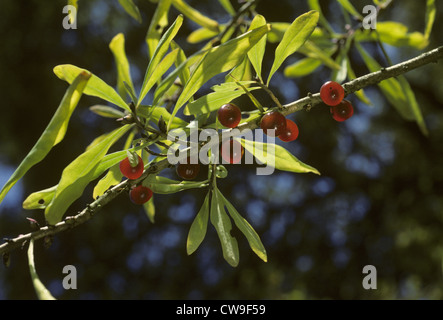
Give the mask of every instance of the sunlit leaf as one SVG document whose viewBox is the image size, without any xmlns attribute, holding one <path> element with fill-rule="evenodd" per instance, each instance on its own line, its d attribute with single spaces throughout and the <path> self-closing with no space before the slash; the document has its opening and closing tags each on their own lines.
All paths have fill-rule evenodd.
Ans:
<svg viewBox="0 0 443 320">
<path fill-rule="evenodd" d="M 343 7 L 345 10 L 353 16 L 360 20 L 363 20 L 363 16 L 359 13 L 349 0 L 337 0 Z"/>
<path fill-rule="evenodd" d="M 153 57 L 155 50 L 156 49 L 164 29 L 168 24 L 168 14 L 171 4 L 172 0 L 159 0 L 155 11 L 150 23 L 146 37 L 146 42 L 148 47 L 149 57 Z"/>
<path fill-rule="evenodd" d="M 248 57 L 258 77 L 262 80 L 262 63 L 264 56 L 266 45 L 267 37 L 268 36 L 264 35 L 255 46 L 248 51 Z M 252 30 L 262 26 L 266 25 L 266 19 L 261 15 L 256 15 L 252 21 L 248 30 Z M 238 79 L 241 80 L 243 79 Z"/>
<path fill-rule="evenodd" d="M 282 64 L 286 58 L 298 50 L 305 42 L 309 37 L 315 28 L 317 24 L 319 17 L 319 13 L 316 11 L 310 11 L 295 19 L 291 25 L 285 32 L 284 36 L 279 44 L 276 49 L 275 54 L 274 60 L 268 78 L 267 83 L 269 83 L 273 75 Z"/>
<path fill-rule="evenodd" d="M 302 162 L 293 155 L 287 150 L 283 147 L 278 145 L 256 141 L 252 141 L 244 139 L 241 139 L 241 143 L 245 149 L 253 155 L 259 161 L 267 165 L 275 168 L 279 170 L 292 172 L 299 173 L 311 173 L 320 174 L 317 169 Z"/>
<path fill-rule="evenodd" d="M 238 90 L 224 91 L 219 91 L 213 92 L 199 98 L 188 104 L 188 108 L 191 114 L 196 114 L 209 113 L 213 111 L 217 110 L 224 104 L 228 103 L 246 93 L 242 89 Z M 249 88 L 250 91 L 255 90 L 260 88 L 258 86 L 253 88 Z"/>
<path fill-rule="evenodd" d="M 235 224 L 245 236 L 251 248 L 257 255 L 261 259 L 267 263 L 267 255 L 264 246 L 261 241 L 259 236 L 250 224 L 242 217 L 231 203 L 219 192 L 219 196 L 223 199 L 224 204 L 226 207 Z"/>
<path fill-rule="evenodd" d="M 436 16 L 436 9 L 435 0 L 427 0 L 426 5 L 425 27 L 424 35 L 426 39 L 429 39 L 433 26 Z"/>
<path fill-rule="evenodd" d="M 106 154 L 110 147 L 124 134 L 132 127 L 128 125 L 123 126 L 123 127 L 116 129 L 104 140 L 79 156 L 64 169 L 53 199 L 51 203 L 45 208 L 45 217 L 49 224 L 53 225 L 60 221 L 69 206 L 77 199 L 81 196 L 87 184 L 91 181 L 95 171 L 100 162 Z"/>
<path fill-rule="evenodd" d="M 147 81 L 143 83 L 142 88 L 139 99 L 143 99 L 149 91 L 166 72 L 174 63 L 177 57 L 179 50 L 177 48 L 166 55 L 163 60 L 161 60 L 153 70 L 149 77 Z"/>
<path fill-rule="evenodd" d="M 15 184 L 20 179 L 25 175 L 28 170 L 38 163 L 43 160 L 53 147 L 63 140 L 72 114 L 76 107 L 91 75 L 86 72 L 80 72 L 73 81 L 73 82 L 67 90 L 58 108 L 45 130 L 36 143 L 0 191 L 0 204 L 8 192 Z"/>
<path fill-rule="evenodd" d="M 119 33 L 110 41 L 109 47 L 114 56 L 116 67 L 117 65 L 117 89 L 120 96 L 124 97 L 127 92 L 124 82 L 128 84 L 131 90 L 130 91 L 135 92 L 130 73 L 130 68 L 128 60 L 125 51 L 125 38 L 123 34 Z"/>
<path fill-rule="evenodd" d="M 407 81 L 402 75 L 396 78 L 398 79 L 392 78 L 386 79 L 378 84 L 378 86 L 388 101 L 393 105 L 403 118 L 407 120 L 415 120 L 417 123 L 423 134 L 427 135 L 428 131 L 420 109 L 416 100 L 415 95 L 411 89 Z M 369 71 L 374 72 L 380 70 L 381 67 L 375 59 L 368 54 L 360 44 L 356 43 L 355 45 L 369 70 Z"/>
<path fill-rule="evenodd" d="M 32 238 L 29 243 L 29 245 L 27 253 L 29 269 L 33 285 L 36 293 L 39 300 L 56 300 L 52 295 L 50 292 L 44 285 L 41 281 L 36 271 L 34 259 L 34 241 Z"/>
<path fill-rule="evenodd" d="M 301 59 L 295 63 L 288 66 L 284 69 L 284 75 L 287 77 L 300 77 L 305 76 L 312 73 L 313 72 L 323 64 L 322 61 L 316 58 L 312 58 L 308 57 L 308 58 Z"/>
<path fill-rule="evenodd" d="M 171 42 L 177 33 L 181 26 L 183 22 L 183 16 L 179 15 L 174 22 L 161 38 L 157 46 L 146 70 L 143 82 L 142 87 L 137 106 L 140 104 L 150 89 L 148 85 L 152 82 L 150 78 L 153 77 L 152 76 L 168 50 Z"/>
<path fill-rule="evenodd" d="M 399 47 L 404 46 L 408 46 L 416 48 L 421 49 L 425 48 L 428 44 L 428 40 L 425 35 L 419 32 L 415 32 L 409 33 L 407 26 L 401 23 L 392 21 L 382 21 L 377 23 L 377 32 L 371 32 L 371 30 L 357 30 L 355 34 L 355 40 L 359 42 L 366 41 L 378 41 L 377 33 L 383 43 Z"/>
<path fill-rule="evenodd" d="M 131 111 L 128 105 L 116 91 L 112 87 L 107 84 L 101 79 L 95 75 L 91 73 L 92 75 L 85 89 L 84 90 L 84 94 L 97 97 L 103 99 L 112 103 L 130 112 Z M 56 76 L 62 80 L 66 81 L 71 84 L 79 73 L 84 72 L 90 73 L 88 70 L 77 67 L 69 64 L 55 66 L 54 70 L 53 70 Z"/>
<path fill-rule="evenodd" d="M 124 8 L 127 13 L 137 21 L 137 22 L 142 23 L 142 19 L 138 8 L 134 3 L 132 0 L 119 0 L 120 5 Z"/>
<path fill-rule="evenodd" d="M 188 256 L 197 250 L 200 245 L 204 239 L 207 231 L 207 227 L 209 218 L 209 205 L 210 191 L 206 196 L 203 204 L 201 208 L 197 214 L 191 226 L 188 234 L 186 247 Z"/>
<path fill-rule="evenodd" d="M 218 32 L 219 32 L 219 29 L 218 22 L 204 15 L 197 10 L 188 5 L 185 1 L 181 0 L 172 0 L 172 3 L 175 8 L 185 15 L 185 16 L 199 25 L 213 31 Z"/>
<path fill-rule="evenodd" d="M 311 10 L 314 10 L 319 12 L 320 14 L 319 19 L 320 25 L 326 29 L 330 34 L 334 34 L 334 32 L 331 26 L 323 14 L 320 5 L 319 0 L 308 0 L 308 4 Z"/>
<path fill-rule="evenodd" d="M 231 266 L 236 267 L 239 262 L 239 252 L 237 240 L 231 235 L 232 224 L 229 217 L 226 212 L 224 207 L 225 205 L 220 193 L 216 187 L 212 194 L 210 209 L 210 220 L 216 230 L 221 243 L 224 258 Z"/>
<path fill-rule="evenodd" d="M 208 183 L 207 181 L 178 181 L 174 180 L 164 177 L 156 175 L 152 175 L 143 181 L 143 185 L 149 187 L 154 193 L 161 194 L 170 194 L 179 192 L 190 189 L 207 187 Z"/>
<path fill-rule="evenodd" d="M 230 0 L 218 0 L 219 2 L 223 7 L 226 11 L 227 12 L 232 16 L 233 16 L 237 13 L 236 12 L 231 3 Z"/>
<path fill-rule="evenodd" d="M 218 32 L 205 28 L 202 27 L 193 31 L 189 34 L 186 41 L 192 44 L 195 44 L 214 37 L 218 35 Z"/>
<path fill-rule="evenodd" d="M 124 116 L 125 114 L 119 110 L 116 109 L 112 107 L 104 105 L 95 105 L 88 108 L 94 113 L 103 117 L 110 118 L 120 118 Z"/>
</svg>

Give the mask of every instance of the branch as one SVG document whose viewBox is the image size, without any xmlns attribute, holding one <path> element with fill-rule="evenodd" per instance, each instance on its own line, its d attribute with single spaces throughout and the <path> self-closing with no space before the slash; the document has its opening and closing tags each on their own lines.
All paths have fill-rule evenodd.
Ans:
<svg viewBox="0 0 443 320">
<path fill-rule="evenodd" d="M 62 221 L 53 226 L 45 226 L 36 231 L 24 235 L 20 235 L 13 239 L 7 239 L 5 243 L 0 246 L 0 254 L 6 255 L 13 250 L 23 246 L 32 239 L 37 240 L 47 236 L 52 236 L 65 230 L 73 228 L 89 220 L 106 205 L 123 192 L 142 181 L 151 174 L 157 173 L 169 167 L 168 159 L 163 160 L 152 164 L 148 167 L 140 178 L 135 180 L 125 180 L 119 184 L 109 189 L 101 196 L 76 215 L 67 217 Z M 373 85 L 390 78 L 395 77 L 443 58 L 443 46 L 422 54 L 416 57 L 390 67 L 365 75 L 343 84 L 346 96 L 368 86 Z M 282 106 L 280 110 L 285 116 L 302 110 L 306 107 L 310 107 L 322 103 L 319 92 L 315 94 L 308 94 L 306 97 Z M 238 126 L 239 131 L 250 130 L 258 128 L 259 124 L 258 120 L 252 120 Z"/>
</svg>

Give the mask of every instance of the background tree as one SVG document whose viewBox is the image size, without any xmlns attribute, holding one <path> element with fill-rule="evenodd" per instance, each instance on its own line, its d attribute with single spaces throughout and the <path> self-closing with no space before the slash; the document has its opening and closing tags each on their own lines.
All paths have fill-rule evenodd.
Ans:
<svg viewBox="0 0 443 320">
<path fill-rule="evenodd" d="M 219 188 L 248 219 L 260 235 L 268 253 L 268 263 L 263 263 L 248 249 L 246 241 L 238 235 L 242 262 L 234 269 L 224 262 L 216 232 L 209 232 L 198 251 L 188 258 L 185 248 L 187 232 L 203 201 L 201 190 L 190 190 L 172 195 L 155 195 L 156 221 L 152 225 L 140 207 L 131 204 L 126 197 L 119 197 L 98 217 L 72 231 L 57 235 L 47 251 L 37 244 L 36 263 L 40 277 L 56 298 L 349 298 L 441 298 L 442 203 L 441 124 L 441 62 L 406 74 L 423 113 L 428 135 L 414 122 L 406 122 L 375 85 L 364 89 L 372 103 L 370 107 L 351 96 L 357 110 L 352 119 L 339 126 L 322 107 L 289 116 L 300 124 L 300 138 L 286 148 L 321 172 L 322 177 L 279 172 L 267 177 L 256 176 L 253 168 L 234 166 L 229 168 L 229 180 L 220 180 Z M 24 3 L 8 2 L 1 3 L 1 30 L 10 30 L 3 35 L 5 46 L 1 53 L 2 83 L 6 99 L 2 108 L 8 119 L 2 126 L 2 177 L 5 181 L 35 143 L 35 137 L 42 132 L 67 88 L 52 72 L 53 66 L 64 63 L 87 66 L 108 83 L 116 82 L 113 56 L 107 46 L 116 33 L 124 32 L 135 85 L 141 87 L 148 52 L 143 40 L 156 7 L 154 3 L 138 3 L 142 19 L 141 25 L 124 14 L 116 2 L 100 1 L 80 3 L 78 30 L 63 30 L 61 8 L 44 6 L 37 1 Z M 75 111 L 63 144 L 59 145 L 12 190 L 0 207 L 0 235 L 11 238 L 22 232 L 29 216 L 43 223 L 42 212 L 23 212 L 20 204 L 29 193 L 57 184 L 61 172 L 95 137 L 114 128 L 112 123 L 93 114 L 87 108 L 100 100 L 83 95 L 80 108 Z M 417 31 L 425 33 L 425 5 L 415 1 L 392 1 L 379 17 L 379 21 L 399 21 L 410 28 L 408 34 L 392 27 L 383 41 L 385 50 L 394 64 L 420 54 Z M 331 69 L 323 65 L 314 72 L 299 78 L 284 77 L 284 67 L 274 75 L 272 90 L 282 103 L 288 103 L 319 89 L 321 84 L 331 78 Z M 11 255 L 11 266 L 0 273 L 0 297 L 5 298 L 35 298 L 35 293 L 29 280 L 26 254 L 15 250 Z M 267 21 L 290 22 L 310 9 L 308 3 L 295 5 L 292 1 L 262 2 L 257 3 L 256 12 L 266 14 Z M 323 15 L 336 32 L 347 32 L 342 24 L 344 13 L 335 1 L 320 2 Z M 226 22 L 230 19 L 218 2 L 188 1 L 190 5 L 214 20 Z M 75 265 L 79 272 L 79 290 L 64 291 L 61 285 L 62 271 L 65 264 Z M 376 265 L 378 272 L 378 290 L 368 292 L 361 287 L 362 269 L 365 264 Z M 187 55 L 195 52 L 195 46 L 186 41 L 189 34 L 200 26 L 186 19 L 176 39 Z M 366 74 L 369 68 L 355 47 L 351 47 L 349 55 L 356 76 Z M 364 48 L 383 66 L 389 65 L 377 42 L 364 43 Z M 91 200 L 92 186 L 88 186 L 81 200 L 68 210 L 75 213 Z M 263 69 L 271 70 L 276 43 L 267 46 Z M 244 111 L 255 107 L 246 96 L 237 101 Z M 439 46 L 438 33 L 431 33 L 427 49 Z M 289 66 L 307 56 L 297 52 L 284 66 Z M 258 93 L 257 97 L 264 105 L 274 103 L 265 93 Z M 356 1 L 354 5 L 358 12 L 368 3 Z M 179 12 L 171 8 L 170 23 Z M 434 28 L 439 31 L 442 23 L 437 21 Z M 237 11 L 243 4 L 232 3 Z"/>
</svg>

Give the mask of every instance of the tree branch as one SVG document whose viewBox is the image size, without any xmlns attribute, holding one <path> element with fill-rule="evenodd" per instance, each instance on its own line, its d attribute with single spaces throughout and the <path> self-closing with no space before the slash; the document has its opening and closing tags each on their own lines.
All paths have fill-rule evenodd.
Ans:
<svg viewBox="0 0 443 320">
<path fill-rule="evenodd" d="M 48 226 L 42 227 L 38 230 L 24 235 L 20 235 L 13 239 L 7 239 L 5 243 L 0 246 L 0 254 L 6 255 L 13 250 L 23 246 L 32 239 L 37 240 L 47 236 L 52 236 L 56 234 L 75 227 L 89 220 L 106 205 L 123 192 L 142 181 L 151 174 L 157 173 L 169 167 L 168 159 L 163 160 L 152 164 L 148 167 L 140 178 L 135 180 L 125 180 L 117 185 L 109 189 L 101 196 L 76 215 L 67 217 L 62 221 L 53 226 Z M 403 62 L 360 77 L 343 84 L 346 96 L 368 86 L 376 84 L 384 80 L 401 75 L 405 73 L 433 62 L 436 62 L 443 57 L 443 45 L 439 48 L 429 51 L 409 60 Z M 281 112 L 286 115 L 302 110 L 306 107 L 310 107 L 322 103 L 319 92 L 315 94 L 309 94 L 305 97 L 298 100 L 282 106 Z M 257 128 L 260 123 L 256 120 L 252 120 L 238 126 L 239 131 L 250 130 Z M 189 148 L 182 151 L 188 150 Z"/>
</svg>

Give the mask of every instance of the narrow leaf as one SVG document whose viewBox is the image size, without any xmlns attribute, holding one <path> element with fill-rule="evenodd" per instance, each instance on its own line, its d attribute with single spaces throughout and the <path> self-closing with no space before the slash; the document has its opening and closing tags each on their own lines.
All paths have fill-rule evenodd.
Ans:
<svg viewBox="0 0 443 320">
<path fill-rule="evenodd" d="M 194 115 L 208 113 L 217 110 L 224 104 L 228 103 L 246 93 L 242 90 L 233 90 L 227 92 L 223 91 L 219 91 L 211 93 L 199 98 L 188 104 L 188 108 L 191 114 L 196 114 Z M 255 90 L 260 88 L 258 87 L 249 88 L 250 91 Z"/>
<path fill-rule="evenodd" d="M 125 38 L 123 34 L 119 33 L 110 41 L 109 47 L 114 56 L 115 62 L 117 69 L 117 89 L 120 96 L 124 97 L 127 92 L 124 82 L 130 87 L 130 92 L 135 92 L 134 88 L 130 74 L 130 68 L 128 60 L 125 51 Z"/>
<path fill-rule="evenodd" d="M 236 12 L 231 3 L 230 0 L 218 0 L 219 2 L 223 7 L 226 11 L 228 13 L 232 16 L 234 16 Z"/>
<path fill-rule="evenodd" d="M 225 205 L 230 215 L 233 219 L 235 224 L 245 236 L 251 248 L 257 255 L 261 259 L 265 262 L 267 262 L 267 256 L 266 251 L 262 243 L 260 238 L 256 232 L 250 224 L 242 217 L 231 203 L 219 192 L 219 196 L 222 198 Z"/>
<path fill-rule="evenodd" d="M 417 102 L 414 94 L 406 80 L 402 75 L 396 78 L 391 78 L 383 81 L 378 84 L 378 86 L 388 101 L 392 104 L 404 119 L 409 120 L 415 120 L 419 126 L 423 134 L 427 135 L 428 132 L 420 109 Z M 374 72 L 380 70 L 381 67 L 376 60 L 369 55 L 359 43 L 355 43 L 355 45 L 369 70 L 369 71 Z"/>
<path fill-rule="evenodd" d="M 143 99 L 150 89 L 147 84 L 151 82 L 151 77 L 156 69 L 158 65 L 165 55 L 169 48 L 171 42 L 177 33 L 181 26 L 183 21 L 183 16 L 180 14 L 171 26 L 165 33 L 160 40 L 147 68 L 143 82 L 141 92 L 139 97 L 137 106 L 141 103 Z"/>
<path fill-rule="evenodd" d="M 142 23 L 142 19 L 138 8 L 134 3 L 132 0 L 119 0 L 120 5 L 122 6 L 127 13 L 137 21 L 137 22 Z"/>
<path fill-rule="evenodd" d="M 295 63 L 288 66 L 284 69 L 284 75 L 287 77 L 300 77 L 305 76 L 313 72 L 323 64 L 322 61 L 316 58 L 312 58 L 308 57 L 300 60 Z"/>
<path fill-rule="evenodd" d="M 29 269 L 33 285 L 38 298 L 41 300 L 56 300 L 49 291 L 40 280 L 36 271 L 34 259 L 34 241 L 35 240 L 31 239 L 29 245 L 27 253 Z"/>
<path fill-rule="evenodd" d="M 188 5 L 185 1 L 181 0 L 172 0 L 172 3 L 175 8 L 185 15 L 185 16 L 199 25 L 213 31 L 218 32 L 219 32 L 219 29 L 218 22 L 204 15 L 197 10 Z"/>
<path fill-rule="evenodd" d="M 309 37 L 314 30 L 317 24 L 319 17 L 319 13 L 316 11 L 310 11 L 295 19 L 291 25 L 286 31 L 281 42 L 276 48 L 274 61 L 268 78 L 267 83 L 269 83 L 273 75 L 282 64 L 286 58 L 298 50 L 305 42 Z"/>
<path fill-rule="evenodd" d="M 112 145 L 124 134 L 132 127 L 128 125 L 122 127 L 115 130 L 104 140 L 79 156 L 64 169 L 53 199 L 51 203 L 45 208 L 45 217 L 49 224 L 53 225 L 60 221 L 67 209 L 76 199 L 80 197 L 88 183 L 90 182 L 98 165 Z"/>
<path fill-rule="evenodd" d="M 250 50 L 248 52 L 248 57 L 258 77 L 262 80 L 262 63 L 264 56 L 266 45 L 267 35 L 264 35 L 262 39 Z M 261 15 L 256 15 L 251 23 L 249 30 L 252 30 L 262 26 L 266 25 L 266 19 Z"/>
<path fill-rule="evenodd" d="M 252 141 L 244 139 L 241 139 L 241 143 L 246 150 L 252 154 L 253 154 L 256 159 L 262 163 L 266 164 L 279 170 L 292 172 L 299 173 L 307 173 L 311 172 L 319 175 L 318 170 L 302 162 L 293 155 L 287 150 L 281 146 L 273 144 L 258 142 L 260 141 Z"/>
<path fill-rule="evenodd" d="M 191 226 L 188 234 L 186 247 L 188 256 L 197 250 L 200 245 L 204 239 L 207 231 L 207 227 L 209 218 L 209 205 L 210 191 L 206 196 L 203 204 L 201 208 L 197 214 Z"/>
<path fill-rule="evenodd" d="M 80 72 L 73 81 L 73 82 L 67 90 L 59 106 L 47 127 L 34 146 L 3 187 L 0 193 L 0 204 L 8 192 L 16 183 L 16 182 L 24 176 L 28 170 L 32 168 L 36 164 L 43 160 L 52 148 L 57 144 L 62 141 L 65 135 L 71 115 L 76 107 L 89 79 L 92 76 L 86 72 Z"/>
<path fill-rule="evenodd" d="M 427 0 L 426 5 L 425 25 L 424 35 L 426 39 L 429 39 L 433 26 L 436 16 L 436 9 L 435 0 Z"/>
<path fill-rule="evenodd" d="M 154 193 L 161 194 L 170 194 L 179 192 L 190 189 L 208 187 L 208 181 L 178 181 L 170 179 L 165 177 L 159 176 L 152 176 L 152 175 L 143 181 L 143 185 L 149 187 Z"/>
<path fill-rule="evenodd" d="M 216 188 L 212 193 L 211 203 L 210 210 L 210 218 L 211 222 L 216 229 L 218 235 L 221 243 L 224 258 L 231 266 L 236 267 L 239 262 L 239 254 L 238 245 L 237 241 L 231 234 L 232 225 L 229 217 L 225 211 L 224 204 L 223 200 L 221 199 L 219 191 Z"/>
<path fill-rule="evenodd" d="M 154 197 L 153 195 L 149 201 L 143 204 L 143 207 L 146 214 L 150 222 L 153 223 L 155 222 L 155 210 Z"/>
<path fill-rule="evenodd" d="M 104 105 L 95 105 L 88 108 L 94 113 L 103 117 L 110 118 L 119 118 L 124 117 L 125 114 L 122 112 L 112 107 Z"/>
<path fill-rule="evenodd" d="M 363 20 L 363 16 L 358 12 L 349 0 L 338 0 L 338 1 L 342 6 L 345 10 L 353 16 L 360 20 Z"/>
<path fill-rule="evenodd" d="M 130 112 L 131 111 L 127 104 L 117 92 L 110 86 L 103 81 L 103 80 L 91 73 L 92 74 L 87 86 L 84 90 L 84 94 L 97 97 L 103 99 L 112 103 Z M 84 69 L 68 64 L 56 66 L 53 70 L 56 76 L 62 80 L 66 81 L 71 84 L 79 73 L 83 72 L 90 72 Z"/>
<path fill-rule="evenodd" d="M 150 23 L 146 37 L 146 42 L 148 47 L 149 57 L 152 58 L 156 49 L 164 29 L 168 24 L 168 14 L 172 0 L 159 0 L 154 14 Z"/>
<path fill-rule="evenodd" d="M 238 37 L 211 49 L 208 52 L 194 70 L 184 88 L 178 100 L 172 113 L 172 117 L 174 117 L 182 106 L 190 99 L 195 92 L 203 86 L 203 84 L 216 75 L 229 70 L 234 67 L 243 60 L 244 56 L 269 30 L 269 26 L 266 25 L 248 32 Z M 172 118 L 168 124 L 168 128 L 170 128 Z"/>
</svg>

